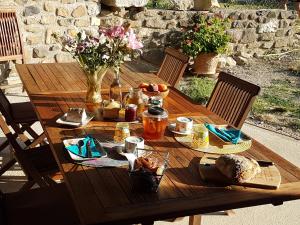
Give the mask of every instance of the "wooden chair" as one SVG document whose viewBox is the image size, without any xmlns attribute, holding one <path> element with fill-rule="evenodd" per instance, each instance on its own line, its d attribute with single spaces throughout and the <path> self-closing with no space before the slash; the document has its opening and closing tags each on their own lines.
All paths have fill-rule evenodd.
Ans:
<svg viewBox="0 0 300 225">
<path fill-rule="evenodd" d="M 169 83 L 171 86 L 176 87 L 178 84 L 183 75 L 188 63 L 189 57 L 180 52 L 175 49 L 171 48 L 166 48 L 165 52 L 166 54 L 161 66 L 159 70 L 157 75 L 163 80 Z"/>
<path fill-rule="evenodd" d="M 15 160 L 19 163 L 28 179 L 28 180 L 23 186 L 20 190 L 30 189 L 34 184 L 38 184 L 41 187 L 58 184 L 52 179 L 63 179 L 59 171 L 58 166 L 53 156 L 49 145 L 43 145 L 39 147 L 29 148 L 24 149 L 20 145 L 15 136 L 8 127 L 2 116 L 0 116 L 0 126 L 5 135 L 9 142 L 14 152 Z"/>
<path fill-rule="evenodd" d="M 1 8 L 0 11 L 0 61 L 19 60 L 23 60 L 24 58 L 24 54 L 21 36 L 20 34 L 18 21 L 17 18 L 15 9 L 5 8 Z"/>
<path fill-rule="evenodd" d="M 56 186 L 33 189 L 28 191 L 2 194 L 0 190 L 0 224 L 5 225 L 75 225 L 79 225 L 80 223 L 72 201 L 65 185 L 63 184 L 57 184 Z"/>
<path fill-rule="evenodd" d="M 38 135 L 31 127 L 35 122 L 39 121 L 30 102 L 15 103 L 11 104 L 6 97 L 0 88 L 0 111 L 5 118 L 6 121 L 6 125 L 11 126 L 15 133 L 15 137 L 19 136 L 24 143 L 28 146 L 32 146 L 33 147 L 44 142 L 45 134 Z M 8 162 L 8 163 L 1 167 L 0 172 L 0 176 L 6 171 L 13 165 L 17 162 L 13 159 Z M 7 140 L 0 145 L 0 153 L 4 149 L 9 145 L 9 141 Z M 28 132 L 33 139 L 31 142 L 24 134 L 25 131 Z"/>
<path fill-rule="evenodd" d="M 206 108 L 215 113 L 228 122 L 228 124 L 240 129 L 242 126 L 247 116 L 256 97 L 260 91 L 260 87 L 256 85 L 243 80 L 222 71 L 219 75 L 218 80 L 215 86 L 211 96 L 208 102 Z"/>
</svg>

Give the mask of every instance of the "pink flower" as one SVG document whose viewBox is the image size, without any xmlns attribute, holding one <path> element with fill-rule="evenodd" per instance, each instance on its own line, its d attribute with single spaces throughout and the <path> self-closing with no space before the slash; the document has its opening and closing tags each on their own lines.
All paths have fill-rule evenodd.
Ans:
<svg viewBox="0 0 300 225">
<path fill-rule="evenodd" d="M 102 33 L 106 36 L 110 38 L 123 38 L 125 35 L 125 30 L 123 26 L 114 26 L 114 27 L 106 29 L 107 28 L 101 28 L 100 31 Z"/>
<path fill-rule="evenodd" d="M 137 40 L 136 36 L 133 31 L 133 30 L 129 28 L 127 33 L 128 37 L 128 47 L 134 50 L 137 49 L 139 49 L 143 47 L 143 44 L 139 41 Z"/>
</svg>

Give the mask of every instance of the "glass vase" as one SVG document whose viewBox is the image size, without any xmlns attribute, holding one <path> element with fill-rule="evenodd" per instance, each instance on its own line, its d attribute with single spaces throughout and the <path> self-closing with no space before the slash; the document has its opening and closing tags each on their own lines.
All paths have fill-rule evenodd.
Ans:
<svg viewBox="0 0 300 225">
<path fill-rule="evenodd" d="M 115 77 L 111 85 L 110 86 L 110 100 L 112 100 L 120 102 L 122 105 L 122 88 L 120 80 L 120 75 L 119 68 L 116 68 L 114 69 Z"/>
<path fill-rule="evenodd" d="M 90 73 L 86 71 L 85 71 L 87 79 L 87 85 L 86 102 L 89 103 L 100 103 L 102 102 L 101 91 L 101 87 L 103 78 L 106 73 L 108 69 L 107 67 L 99 67 L 94 73 Z"/>
</svg>

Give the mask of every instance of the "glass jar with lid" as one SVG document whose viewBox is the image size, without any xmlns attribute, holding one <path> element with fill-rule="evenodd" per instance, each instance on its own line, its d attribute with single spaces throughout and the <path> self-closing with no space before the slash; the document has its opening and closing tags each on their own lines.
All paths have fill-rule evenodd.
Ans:
<svg viewBox="0 0 300 225">
<path fill-rule="evenodd" d="M 143 135 L 145 139 L 159 139 L 163 137 L 164 135 L 165 130 L 168 123 L 168 113 L 167 111 L 160 107 L 149 107 L 148 110 L 144 111 L 142 117 L 143 115 L 143 125 L 144 131 Z"/>
</svg>

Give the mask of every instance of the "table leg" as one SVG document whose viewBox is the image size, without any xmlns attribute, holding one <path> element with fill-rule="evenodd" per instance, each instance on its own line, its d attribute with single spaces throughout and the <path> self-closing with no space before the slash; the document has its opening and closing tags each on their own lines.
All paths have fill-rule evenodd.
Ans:
<svg viewBox="0 0 300 225">
<path fill-rule="evenodd" d="M 194 216 L 189 216 L 189 225 L 201 225 L 201 215 L 192 215 Z"/>
</svg>

